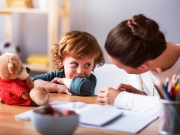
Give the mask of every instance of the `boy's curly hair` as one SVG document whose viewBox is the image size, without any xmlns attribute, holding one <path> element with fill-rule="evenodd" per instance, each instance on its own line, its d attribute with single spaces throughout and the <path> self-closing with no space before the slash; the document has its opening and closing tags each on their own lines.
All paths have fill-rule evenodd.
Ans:
<svg viewBox="0 0 180 135">
<path fill-rule="evenodd" d="M 66 33 L 65 36 L 60 39 L 59 44 L 60 45 L 54 44 L 51 49 L 52 59 L 54 63 L 57 67 L 58 69 L 62 69 L 64 68 L 62 63 L 65 58 L 69 56 L 74 58 L 77 59 L 82 59 L 86 57 L 94 58 L 94 66 L 93 70 L 96 66 L 100 66 L 104 65 L 105 61 L 104 58 L 103 53 L 95 37 L 92 35 L 86 32 L 82 31 L 73 31 Z"/>
</svg>

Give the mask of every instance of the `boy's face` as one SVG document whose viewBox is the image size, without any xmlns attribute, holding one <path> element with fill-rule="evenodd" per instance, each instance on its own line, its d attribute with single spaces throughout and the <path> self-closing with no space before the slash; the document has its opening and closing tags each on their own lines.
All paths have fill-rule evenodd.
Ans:
<svg viewBox="0 0 180 135">
<path fill-rule="evenodd" d="M 94 66 L 94 58 L 84 57 L 86 58 L 80 59 L 79 60 L 72 57 L 66 57 L 63 62 L 65 73 L 65 77 L 70 79 L 78 77 L 89 77 Z"/>
</svg>

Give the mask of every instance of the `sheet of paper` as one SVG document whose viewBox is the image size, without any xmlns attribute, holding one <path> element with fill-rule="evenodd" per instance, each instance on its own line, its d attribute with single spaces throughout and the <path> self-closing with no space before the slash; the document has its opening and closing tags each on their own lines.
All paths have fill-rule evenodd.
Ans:
<svg viewBox="0 0 180 135">
<path fill-rule="evenodd" d="M 95 126 L 84 124 L 79 124 L 84 127 L 100 129 L 107 130 L 123 132 L 129 133 L 133 133 L 133 134 L 137 133 L 143 129 L 145 127 L 158 118 L 158 116 L 147 115 L 130 111 L 126 110 L 120 110 L 124 112 L 123 113 L 122 116 L 118 117 L 114 120 L 109 123 L 106 124 L 102 126 Z"/>
<path fill-rule="evenodd" d="M 80 113 L 80 123 L 92 125 L 101 126 L 113 120 L 121 115 L 122 115 L 123 112 L 121 110 L 109 105 L 102 106 L 102 105 L 95 104 L 91 104 L 81 109 L 80 110 L 79 115 Z"/>
<path fill-rule="evenodd" d="M 32 110 L 30 110 L 25 112 L 15 115 L 16 120 L 17 119 L 26 120 L 30 120 L 31 119 L 32 111 L 34 110 Z M 72 105 L 73 107 L 72 102 L 69 102 L 56 100 L 50 103 L 52 106 L 71 106 L 72 108 Z M 38 107 L 34 109 L 35 110 L 36 109 L 41 107 Z"/>
<path fill-rule="evenodd" d="M 103 106 L 95 104 L 86 104 L 82 102 L 72 102 L 68 102 L 56 100 L 50 103 L 56 108 L 64 107 L 71 108 L 79 111 L 80 117 L 80 125 L 86 127 L 91 128 L 95 128 L 105 130 L 119 131 L 120 132 L 132 133 L 134 134 L 139 132 L 140 131 L 149 124 L 158 118 L 158 116 L 147 115 L 127 110 L 120 109 L 116 109 L 115 107 L 107 105 Z M 29 110 L 29 111 L 24 112 L 15 116 L 16 119 L 26 120 L 30 120 L 31 119 L 31 115 L 33 110 Z M 87 124 L 84 123 L 89 123 Z"/>
<path fill-rule="evenodd" d="M 77 113 L 79 113 L 81 109 L 88 105 L 88 104 L 81 102 L 68 102 L 70 103 L 63 104 L 57 105 L 59 104 L 55 105 L 53 103 L 52 107 L 57 110 L 69 110 L 67 109 L 73 110 Z M 59 109 L 62 108 L 64 109 Z"/>
</svg>

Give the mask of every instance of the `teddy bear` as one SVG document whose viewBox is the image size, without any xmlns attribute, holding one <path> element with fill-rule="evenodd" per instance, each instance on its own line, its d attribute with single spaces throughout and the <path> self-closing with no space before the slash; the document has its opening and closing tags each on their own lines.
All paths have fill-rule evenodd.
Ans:
<svg viewBox="0 0 180 135">
<path fill-rule="evenodd" d="M 30 77 L 30 70 L 28 67 L 24 67 L 20 59 L 16 54 L 7 52 L 0 56 L 0 102 L 3 103 L 11 105 L 33 106 L 40 106 L 48 104 L 49 100 L 49 92 L 43 87 L 34 87 L 34 84 Z"/>
</svg>

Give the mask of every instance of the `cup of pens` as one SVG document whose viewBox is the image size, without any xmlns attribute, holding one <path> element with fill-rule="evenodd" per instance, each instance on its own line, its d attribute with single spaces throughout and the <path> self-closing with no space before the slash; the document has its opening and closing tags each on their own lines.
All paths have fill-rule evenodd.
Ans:
<svg viewBox="0 0 180 135">
<path fill-rule="evenodd" d="M 162 114 L 160 115 L 159 124 L 159 133 L 169 135 L 179 135 L 180 133 L 180 102 L 164 100 L 161 100 L 162 106 Z"/>
<path fill-rule="evenodd" d="M 158 92 L 161 98 L 160 101 L 162 105 L 162 110 L 159 121 L 159 129 L 158 127 L 159 133 L 169 135 L 180 135 L 180 76 L 178 75 L 173 75 L 173 76 L 170 81 L 169 79 L 164 83 L 161 82 L 157 87 Z"/>
</svg>

